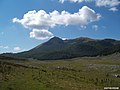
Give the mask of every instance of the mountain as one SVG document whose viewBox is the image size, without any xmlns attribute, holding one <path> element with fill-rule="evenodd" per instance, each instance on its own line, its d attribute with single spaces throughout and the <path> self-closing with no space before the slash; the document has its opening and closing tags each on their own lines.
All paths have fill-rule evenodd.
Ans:
<svg viewBox="0 0 120 90">
<path fill-rule="evenodd" d="M 62 40 L 61 38 L 57 37 L 53 37 L 53 38 L 46 42 L 42 44 L 41 44 L 34 48 L 28 51 L 23 52 L 15 54 L 1 54 L 4 56 L 11 56 L 16 57 L 29 58 L 43 60 L 48 59 L 46 60 L 53 59 L 66 59 L 80 57 L 88 56 L 91 57 L 96 56 L 100 56 L 112 54 L 116 52 L 120 52 L 120 42 L 119 40 L 109 39 L 105 39 L 101 40 L 88 38 L 86 37 L 82 37 L 74 39 Z"/>
</svg>

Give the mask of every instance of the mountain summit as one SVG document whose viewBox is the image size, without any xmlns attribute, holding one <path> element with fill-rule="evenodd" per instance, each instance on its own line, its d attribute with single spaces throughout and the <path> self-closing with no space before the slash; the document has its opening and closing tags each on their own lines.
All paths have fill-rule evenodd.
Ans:
<svg viewBox="0 0 120 90">
<path fill-rule="evenodd" d="M 63 40 L 61 38 L 57 37 L 54 37 L 50 39 L 47 43 L 63 43 Z"/>
<path fill-rule="evenodd" d="M 41 44 L 34 48 L 28 51 L 15 54 L 12 55 L 16 57 L 32 58 L 41 60 L 50 59 L 66 59 L 78 57 L 82 57 L 87 56 L 91 57 L 95 56 L 108 55 L 116 52 L 120 52 L 120 41 L 112 39 L 108 39 L 100 40 L 94 39 L 83 37 L 78 38 L 74 39 L 62 40 L 62 39 L 58 37 L 54 37 L 52 38 L 46 42 L 42 44 Z"/>
<path fill-rule="evenodd" d="M 54 37 L 52 38 L 48 41 L 44 43 L 39 45 L 36 47 L 30 50 L 31 51 L 35 51 L 36 53 L 36 51 L 40 53 L 41 52 L 49 52 L 58 51 L 62 49 L 63 47 L 64 49 L 65 44 L 63 40 L 57 37 Z"/>
</svg>

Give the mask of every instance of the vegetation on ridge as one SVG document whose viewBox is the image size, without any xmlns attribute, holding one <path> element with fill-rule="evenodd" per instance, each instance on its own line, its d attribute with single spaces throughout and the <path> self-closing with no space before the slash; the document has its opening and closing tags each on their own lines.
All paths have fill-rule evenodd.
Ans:
<svg viewBox="0 0 120 90">
<path fill-rule="evenodd" d="M 5 56 L 9 56 L 29 58 L 37 59 L 41 60 L 50 59 L 48 60 L 59 59 L 67 59 L 79 57 L 89 56 L 89 57 L 109 55 L 117 52 L 120 52 L 120 42 L 119 40 L 109 39 L 99 40 L 87 38 L 80 38 L 65 40 L 63 40 L 57 37 L 55 37 L 46 42 L 42 44 L 41 44 L 34 48 L 28 51 L 15 54 L 2 54 Z"/>
</svg>

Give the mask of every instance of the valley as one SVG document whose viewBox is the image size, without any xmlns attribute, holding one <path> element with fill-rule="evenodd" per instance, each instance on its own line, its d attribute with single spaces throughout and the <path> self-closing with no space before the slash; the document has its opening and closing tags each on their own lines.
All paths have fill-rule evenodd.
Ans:
<svg viewBox="0 0 120 90">
<path fill-rule="evenodd" d="M 38 60 L 24 60 L 8 58 L 0 59 L 0 90 L 103 90 L 104 87 L 119 87 L 120 85 L 120 76 L 119 78 L 120 72 L 120 54 L 118 53 L 116 53 L 111 55 L 98 57 L 82 57 L 70 59 L 54 60 L 48 60 L 44 61 Z"/>
</svg>

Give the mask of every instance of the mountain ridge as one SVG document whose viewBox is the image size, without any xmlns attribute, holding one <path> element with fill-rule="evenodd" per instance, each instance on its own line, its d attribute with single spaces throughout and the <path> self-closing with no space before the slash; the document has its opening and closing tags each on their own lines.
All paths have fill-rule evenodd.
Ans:
<svg viewBox="0 0 120 90">
<path fill-rule="evenodd" d="M 62 40 L 62 39 L 58 37 L 54 37 L 52 38 L 46 42 L 39 45 L 32 49 L 28 51 L 23 52 L 14 54 L 1 54 L 4 56 L 10 56 L 10 55 L 15 57 L 30 58 L 41 60 L 45 60 L 48 59 L 46 60 L 55 59 L 68 59 L 72 58 L 88 56 L 89 57 L 99 56 L 112 54 L 116 52 L 120 52 L 120 42 L 119 40 L 111 39 L 101 39 L 103 40 L 97 39 L 93 39 L 85 37 L 82 37 L 74 39 L 70 39 Z"/>
</svg>

